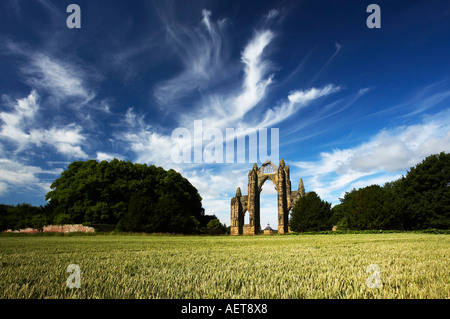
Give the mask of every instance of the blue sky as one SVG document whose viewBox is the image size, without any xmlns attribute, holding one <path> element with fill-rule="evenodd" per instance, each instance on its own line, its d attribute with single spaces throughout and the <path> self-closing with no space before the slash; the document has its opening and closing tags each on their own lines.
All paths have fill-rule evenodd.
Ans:
<svg viewBox="0 0 450 319">
<path fill-rule="evenodd" d="M 41 205 L 52 181 L 74 160 L 107 160 L 115 158 L 177 169 L 200 191 L 207 214 L 214 214 L 229 226 L 230 212 L 229 203 L 238 186 L 247 194 L 247 174 L 254 163 L 175 163 L 170 155 L 175 143 L 171 138 L 173 130 L 181 126 L 193 132 L 194 121 L 202 120 L 203 128 L 217 128 L 225 135 L 225 128 L 279 128 L 279 155 L 290 167 L 292 186 L 295 190 L 302 177 L 307 191 L 316 191 L 322 199 L 337 204 L 345 191 L 373 184 L 383 184 L 401 177 L 412 166 L 431 154 L 450 151 L 450 4 L 446 1 L 90 1 L 6 0 L 0 4 L 0 202 L 10 204 L 26 202 Z M 276 194 L 273 185 L 267 182 L 261 195 L 262 227 L 268 223 L 277 227 Z M 68 29 L 66 8 L 73 2 L 81 7 L 81 29 Z M 381 28 L 369 29 L 366 24 L 369 3 L 379 4 L 381 11 Z"/>
</svg>

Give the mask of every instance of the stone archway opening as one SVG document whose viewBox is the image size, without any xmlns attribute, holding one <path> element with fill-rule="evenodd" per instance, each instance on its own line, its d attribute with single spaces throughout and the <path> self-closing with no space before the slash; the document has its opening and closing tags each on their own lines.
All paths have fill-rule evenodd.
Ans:
<svg viewBox="0 0 450 319">
<path fill-rule="evenodd" d="M 270 161 L 267 161 L 258 168 L 256 162 L 248 175 L 248 195 L 243 196 L 239 187 L 237 188 L 236 196 L 231 199 L 231 235 L 255 235 L 261 233 L 260 218 L 260 195 L 262 188 L 266 181 L 271 180 L 275 186 L 277 194 L 278 220 L 278 234 L 288 233 L 289 212 L 297 200 L 305 194 L 302 178 L 300 181 L 298 191 L 291 191 L 291 186 L 289 166 L 286 166 L 282 158 L 278 167 Z M 248 224 L 244 224 L 244 214 L 247 210 L 248 216 Z"/>
<path fill-rule="evenodd" d="M 277 192 L 275 183 L 269 179 L 266 179 L 259 189 L 260 218 L 261 234 L 264 228 L 269 224 L 274 228 L 275 232 L 277 232 L 278 226 L 278 222 L 277 213 L 278 209 L 277 204 Z"/>
</svg>

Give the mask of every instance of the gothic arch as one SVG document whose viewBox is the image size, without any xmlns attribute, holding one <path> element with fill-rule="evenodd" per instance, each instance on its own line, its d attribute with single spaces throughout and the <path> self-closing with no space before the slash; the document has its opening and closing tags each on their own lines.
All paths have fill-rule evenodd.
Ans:
<svg viewBox="0 0 450 319">
<path fill-rule="evenodd" d="M 272 178 L 267 175 L 263 175 L 262 177 L 261 175 L 261 179 L 258 179 L 258 191 L 260 192 L 262 191 L 262 187 L 265 183 L 266 181 L 270 180 L 272 181 L 276 191 L 277 189 L 277 183 L 276 179 Z"/>
<path fill-rule="evenodd" d="M 291 184 L 289 170 L 289 166 L 286 166 L 282 158 L 278 167 L 270 161 L 267 161 L 258 168 L 255 162 L 253 169 L 249 171 L 248 178 L 248 195 L 243 196 L 239 187 L 237 188 L 236 196 L 231 199 L 231 235 L 252 235 L 259 234 L 261 230 L 260 223 L 260 193 L 265 182 L 270 179 L 274 184 L 277 192 L 278 204 L 278 233 L 283 234 L 289 232 L 288 224 L 289 216 L 289 212 L 298 198 L 305 195 L 305 193 L 302 179 L 300 179 L 299 187 L 297 191 L 291 191 Z M 244 224 L 244 215 L 247 210 L 249 217 L 249 224 Z"/>
</svg>

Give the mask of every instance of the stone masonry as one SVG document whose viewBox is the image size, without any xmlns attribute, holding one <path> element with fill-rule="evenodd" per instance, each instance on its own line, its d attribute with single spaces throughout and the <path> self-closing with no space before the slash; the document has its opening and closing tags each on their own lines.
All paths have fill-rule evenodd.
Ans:
<svg viewBox="0 0 450 319">
<path fill-rule="evenodd" d="M 243 196 L 240 188 L 238 187 L 236 192 L 236 196 L 231 199 L 231 235 L 253 235 L 261 233 L 260 220 L 260 193 L 265 182 L 270 179 L 274 184 L 277 191 L 278 209 L 278 234 L 289 233 L 288 223 L 289 219 L 289 212 L 299 198 L 306 195 L 302 179 L 301 178 L 297 191 L 291 191 L 291 186 L 289 166 L 286 166 L 284 160 L 281 158 L 279 168 L 270 161 L 266 161 L 259 169 L 256 163 L 253 165 L 253 169 L 248 172 L 248 195 Z M 249 224 L 244 224 L 244 219 L 245 213 L 249 213 Z"/>
</svg>

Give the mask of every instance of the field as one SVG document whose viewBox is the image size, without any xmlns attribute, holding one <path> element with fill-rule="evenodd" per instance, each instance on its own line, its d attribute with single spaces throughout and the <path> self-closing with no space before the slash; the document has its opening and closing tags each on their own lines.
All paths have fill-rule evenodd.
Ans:
<svg viewBox="0 0 450 319">
<path fill-rule="evenodd" d="M 390 234 L 366 234 L 238 237 L 222 236 L 103 235 L 89 236 L 0 236 L 0 298 L 341 298 L 450 298 L 450 235 L 396 233 Z M 69 264 L 78 264 L 80 271 L 80 288 L 67 288 L 67 279 L 74 274 L 66 271 Z"/>
</svg>

